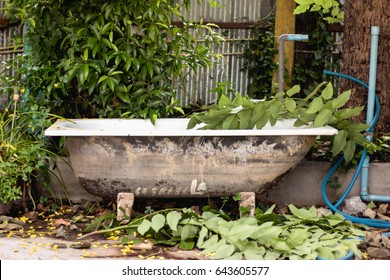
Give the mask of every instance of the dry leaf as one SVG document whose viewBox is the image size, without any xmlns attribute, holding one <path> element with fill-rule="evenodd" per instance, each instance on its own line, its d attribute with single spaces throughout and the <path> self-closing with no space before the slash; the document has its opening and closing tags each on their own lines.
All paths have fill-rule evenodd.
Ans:
<svg viewBox="0 0 390 280">
<path fill-rule="evenodd" d="M 385 247 L 389 249 L 390 249 L 390 241 L 389 237 L 385 236 L 382 236 L 382 242 L 384 246 Z"/>
<path fill-rule="evenodd" d="M 54 235 L 59 238 L 62 238 L 67 239 L 68 237 L 64 229 L 64 227 L 62 224 L 61 227 L 58 229 L 52 232 L 56 234 Z"/>
<path fill-rule="evenodd" d="M 363 215 L 366 217 L 370 217 L 369 218 L 373 219 L 375 218 L 377 213 L 373 210 L 369 208 L 368 208 L 364 211 Z"/>
<path fill-rule="evenodd" d="M 368 255 L 371 257 L 375 258 L 384 259 L 390 257 L 390 250 L 385 248 L 375 248 L 369 247 L 367 250 Z"/>
<path fill-rule="evenodd" d="M 36 211 L 31 211 L 26 213 L 23 215 L 27 218 L 31 220 L 35 220 L 38 216 L 38 212 Z"/>
<path fill-rule="evenodd" d="M 380 244 L 382 237 L 381 232 L 379 231 L 373 231 L 371 232 L 370 232 L 366 235 L 365 239 L 369 242 L 375 243 L 376 244 Z"/>
<path fill-rule="evenodd" d="M 52 221 L 52 225 L 56 227 L 63 225 L 66 226 L 70 226 L 71 222 L 70 224 L 70 221 L 66 220 L 61 218 L 62 219 L 55 219 Z"/>
<path fill-rule="evenodd" d="M 0 229 L 5 230 L 5 232 L 17 229 L 19 229 L 23 228 L 22 226 L 17 224 L 11 223 L 2 223 L 4 224 L 0 224 Z"/>
<path fill-rule="evenodd" d="M 378 213 L 378 215 L 379 219 L 383 220 L 390 221 L 390 217 L 386 216 L 382 214 Z"/>
<path fill-rule="evenodd" d="M 377 212 L 377 213 L 384 214 L 388 213 L 387 212 L 388 204 L 382 204 L 378 207 Z"/>
<path fill-rule="evenodd" d="M 1 223 L 3 221 L 10 221 L 14 218 L 11 217 L 2 215 L 1 217 L 0 215 L 0 219 Z"/>
<path fill-rule="evenodd" d="M 64 243 L 54 243 L 53 242 L 52 247 L 58 249 L 64 249 L 69 247 Z"/>
<path fill-rule="evenodd" d="M 91 247 L 91 243 L 87 241 L 83 242 L 80 242 L 73 244 L 70 245 L 71 248 L 78 249 L 89 249 Z"/>
</svg>

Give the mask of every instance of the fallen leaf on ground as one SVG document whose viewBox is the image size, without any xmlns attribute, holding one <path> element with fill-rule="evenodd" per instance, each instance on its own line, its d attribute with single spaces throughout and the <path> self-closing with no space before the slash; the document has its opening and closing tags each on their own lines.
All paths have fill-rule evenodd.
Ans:
<svg viewBox="0 0 390 280">
<path fill-rule="evenodd" d="M 87 249 L 91 247 L 91 243 L 86 241 L 84 242 L 80 242 L 73 244 L 70 245 L 71 248 L 78 249 Z"/>
<path fill-rule="evenodd" d="M 64 229 L 64 227 L 62 224 L 61 227 L 58 229 L 52 232 L 56 234 L 54 235 L 59 238 L 62 238 L 67 239 L 68 237 Z"/>
<path fill-rule="evenodd" d="M 377 212 L 381 214 L 386 214 L 387 212 L 388 204 L 386 203 L 387 204 L 382 204 L 378 207 Z"/>
<path fill-rule="evenodd" d="M 377 213 L 373 210 L 369 208 L 368 208 L 364 211 L 363 215 L 366 217 L 370 217 L 369 218 L 373 219 L 375 218 Z"/>
<path fill-rule="evenodd" d="M 383 220 L 390 221 L 390 217 L 386 216 L 382 214 L 378 213 L 378 215 L 379 219 Z"/>
<path fill-rule="evenodd" d="M 35 220 L 38 216 L 38 212 L 36 211 L 31 211 L 26 213 L 23 215 L 27 218 L 31 220 Z"/>
<path fill-rule="evenodd" d="M 390 249 L 390 241 L 389 237 L 385 236 L 382 236 L 382 242 L 385 248 L 386 248 Z"/>
<path fill-rule="evenodd" d="M 0 215 L 0 221 L 10 221 L 14 218 L 11 217 L 2 215 L 1 217 Z"/>
<path fill-rule="evenodd" d="M 61 249 L 68 248 L 66 244 L 64 243 L 55 243 L 51 246 L 55 249 Z"/>
<path fill-rule="evenodd" d="M 381 242 L 382 236 L 380 231 L 372 231 L 367 234 L 365 239 L 369 242 L 376 243 L 374 244 L 379 244 Z"/>
<path fill-rule="evenodd" d="M 371 257 L 375 258 L 384 259 L 390 257 L 390 250 L 385 248 L 375 248 L 369 247 L 367 250 L 368 255 Z"/>
<path fill-rule="evenodd" d="M 4 224 L 0 224 L 0 229 L 3 230 L 4 230 L 4 232 L 10 231 L 12 230 L 24 228 L 22 226 L 17 224 L 11 223 L 2 223 Z"/>
<path fill-rule="evenodd" d="M 61 226 L 59 225 L 70 226 L 71 223 L 67 220 L 60 218 L 62 219 L 55 219 L 52 221 L 52 225 L 56 227 Z"/>
</svg>

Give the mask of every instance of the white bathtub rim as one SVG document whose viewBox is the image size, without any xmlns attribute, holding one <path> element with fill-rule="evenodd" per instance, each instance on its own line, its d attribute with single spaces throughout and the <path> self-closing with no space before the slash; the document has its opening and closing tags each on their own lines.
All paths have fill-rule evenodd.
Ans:
<svg viewBox="0 0 390 280">
<path fill-rule="evenodd" d="M 45 130 L 45 136 L 294 136 L 309 136 L 332 135 L 337 134 L 337 129 L 329 126 L 324 126 L 315 128 L 310 125 L 299 127 L 293 127 L 295 119 L 287 119 L 279 120 L 274 127 L 268 124 L 263 129 L 243 130 L 236 129 L 234 130 L 209 130 L 199 129 L 199 125 L 193 129 L 187 129 L 189 118 L 162 118 L 157 120 L 154 126 L 149 119 L 124 119 L 108 118 L 106 119 L 80 119 L 58 120 L 51 126 Z"/>
</svg>

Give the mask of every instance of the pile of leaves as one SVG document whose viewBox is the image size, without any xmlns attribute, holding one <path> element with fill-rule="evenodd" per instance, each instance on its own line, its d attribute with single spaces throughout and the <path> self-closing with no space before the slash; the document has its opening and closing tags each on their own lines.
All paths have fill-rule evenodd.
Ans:
<svg viewBox="0 0 390 280">
<path fill-rule="evenodd" d="M 204 129 L 261 129 L 267 125 L 274 126 L 278 120 L 285 119 L 295 119 L 294 126 L 299 127 L 307 125 L 314 127 L 319 127 L 327 125 L 331 126 L 337 129 L 338 133 L 333 137 L 332 154 L 334 158 L 342 152 L 347 163 L 351 161 L 355 154 L 357 146 L 364 146 L 370 154 L 378 148 L 375 145 L 367 141 L 362 133 L 369 128 L 367 124 L 354 122 L 351 118 L 359 115 L 364 107 L 347 108 L 343 108 L 350 98 L 351 94 L 350 90 L 337 95 L 331 83 L 324 82 L 318 85 L 310 94 L 303 98 L 298 97 L 301 90 L 299 84 L 284 92 L 278 93 L 273 97 L 267 99 L 257 100 L 253 100 L 236 92 L 233 101 L 224 91 L 218 92 L 218 103 L 204 107 L 204 111 L 199 113 L 193 114 L 188 125 L 189 130 L 199 125 Z"/>
<path fill-rule="evenodd" d="M 290 214 L 279 215 L 274 213 L 275 204 L 264 212 L 257 208 L 255 217 L 245 217 L 235 220 L 230 219 L 226 214 L 219 211 L 210 209 L 202 213 L 198 213 L 191 209 L 186 208 L 178 209 L 166 209 L 158 211 L 133 219 L 129 224 L 97 231 L 91 234 L 106 233 L 121 230 L 128 236 L 121 240 L 126 243 L 136 235 L 153 241 L 154 244 L 176 246 L 184 250 L 200 249 L 204 255 L 213 259 L 244 259 L 251 260 L 255 259 L 266 260 L 283 259 L 298 260 L 305 259 L 312 260 L 317 258 L 336 259 L 341 258 L 351 251 L 357 256 L 363 255 L 357 246 L 361 241 L 360 237 L 365 235 L 364 229 L 346 221 L 342 215 L 329 213 L 319 214 L 315 206 L 309 209 L 299 208 L 289 204 Z"/>
</svg>

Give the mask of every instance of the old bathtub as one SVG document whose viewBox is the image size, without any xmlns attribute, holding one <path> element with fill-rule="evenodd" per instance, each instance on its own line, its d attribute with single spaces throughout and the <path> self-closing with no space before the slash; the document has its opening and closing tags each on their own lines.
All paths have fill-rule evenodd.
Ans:
<svg viewBox="0 0 390 280">
<path fill-rule="evenodd" d="M 299 128 L 293 126 L 294 120 L 280 120 L 274 127 L 268 126 L 260 130 L 186 130 L 189 119 L 158 119 L 154 127 L 149 120 L 103 119 L 74 119 L 70 121 L 59 120 L 44 132 L 48 136 L 66 136 L 72 167 L 81 185 L 89 192 L 109 200 L 114 200 L 119 192 L 129 192 L 138 197 L 158 197 L 223 196 L 232 195 L 238 192 L 249 192 L 262 193 L 270 189 L 304 157 L 312 145 L 317 135 L 331 135 L 337 133 L 336 129 L 329 127 L 312 128 L 308 126 Z"/>
</svg>

